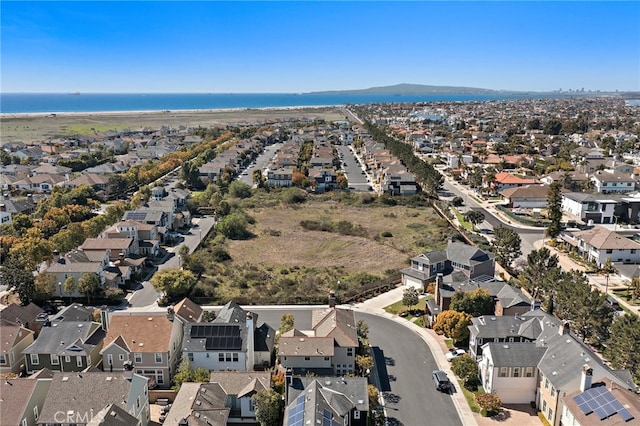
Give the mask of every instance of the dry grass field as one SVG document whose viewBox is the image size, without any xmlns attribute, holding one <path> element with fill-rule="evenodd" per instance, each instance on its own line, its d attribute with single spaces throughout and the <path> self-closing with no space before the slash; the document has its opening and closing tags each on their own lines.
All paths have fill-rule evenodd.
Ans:
<svg viewBox="0 0 640 426">
<path fill-rule="evenodd" d="M 0 117 L 0 133 L 2 142 L 40 143 L 55 138 L 76 135 L 87 135 L 108 130 L 120 130 L 124 129 L 139 130 L 146 127 L 156 129 L 165 126 L 209 127 L 220 125 L 250 123 L 263 123 L 267 121 L 294 118 L 318 118 L 330 121 L 344 119 L 344 113 L 335 107 L 312 107 L 308 108 L 216 110 L 206 111 L 133 112 L 95 113 L 33 114 L 5 114 Z"/>
<path fill-rule="evenodd" d="M 242 241 L 227 240 L 224 245 L 233 260 L 222 263 L 209 264 L 203 280 L 198 284 L 200 295 L 206 295 L 221 303 L 232 299 L 246 303 L 316 303 L 324 301 L 329 290 L 336 290 L 339 300 L 359 294 L 366 288 L 385 278 L 398 275 L 399 270 L 407 266 L 410 258 L 422 252 L 443 248 L 453 230 L 429 207 L 390 206 L 377 202 L 364 205 L 358 202 L 358 195 L 343 193 L 312 196 L 303 204 L 258 201 L 254 206 L 244 206 L 244 212 L 256 221 L 249 228 L 255 237 Z M 344 235 L 338 232 L 310 231 L 301 226 L 301 220 L 328 223 L 348 222 L 359 235 Z"/>
</svg>

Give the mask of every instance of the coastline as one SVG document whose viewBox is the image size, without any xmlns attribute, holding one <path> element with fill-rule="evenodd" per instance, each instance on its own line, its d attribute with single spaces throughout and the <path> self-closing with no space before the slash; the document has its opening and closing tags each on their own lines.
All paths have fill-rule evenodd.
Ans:
<svg viewBox="0 0 640 426">
<path fill-rule="evenodd" d="M 340 108 L 345 106 L 345 104 L 336 104 L 334 105 L 324 105 L 290 106 L 256 107 L 230 108 L 202 109 L 183 109 L 161 110 L 128 110 L 106 111 L 72 111 L 50 112 L 31 112 L 9 113 L 0 112 L 0 119 L 6 119 L 42 117 L 72 117 L 97 116 L 150 115 L 155 115 L 160 114 L 164 115 L 171 114 L 208 114 L 231 113 L 257 111 L 266 111 L 270 112 L 311 110 L 331 108 Z"/>
</svg>

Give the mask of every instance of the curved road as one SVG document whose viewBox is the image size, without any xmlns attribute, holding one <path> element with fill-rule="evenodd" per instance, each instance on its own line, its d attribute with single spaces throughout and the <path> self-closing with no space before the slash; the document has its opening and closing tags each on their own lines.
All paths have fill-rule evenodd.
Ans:
<svg viewBox="0 0 640 426">
<path fill-rule="evenodd" d="M 436 426 L 463 425 L 449 394 L 437 391 L 430 373 L 438 367 L 427 344 L 411 329 L 385 318 L 356 311 L 356 320 L 364 320 L 369 326 L 369 339 L 376 356 L 376 365 L 380 379 L 380 388 L 384 395 L 388 425 L 423 426 Z"/>
</svg>

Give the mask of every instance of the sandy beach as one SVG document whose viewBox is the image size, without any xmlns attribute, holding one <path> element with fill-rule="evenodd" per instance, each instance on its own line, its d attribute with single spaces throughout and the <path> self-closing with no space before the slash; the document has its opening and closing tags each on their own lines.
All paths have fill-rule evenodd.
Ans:
<svg viewBox="0 0 640 426">
<path fill-rule="evenodd" d="M 139 111 L 109 112 L 6 114 L 0 115 L 0 141 L 8 142 L 41 143 L 55 138 L 71 136 L 75 134 L 92 134 L 96 132 L 125 129 L 138 130 L 146 127 L 155 129 L 164 126 L 208 127 L 221 125 L 261 123 L 292 118 L 315 118 L 329 120 L 344 119 L 344 114 L 339 106 L 314 107 L 257 108 L 203 110 Z"/>
</svg>

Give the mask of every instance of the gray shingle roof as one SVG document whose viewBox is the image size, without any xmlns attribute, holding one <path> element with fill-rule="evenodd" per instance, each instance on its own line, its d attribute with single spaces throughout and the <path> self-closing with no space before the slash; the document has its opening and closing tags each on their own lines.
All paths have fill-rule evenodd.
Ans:
<svg viewBox="0 0 640 426">
<path fill-rule="evenodd" d="M 86 355 L 90 354 L 98 343 L 94 340 L 102 340 L 98 337 L 104 338 L 104 333 L 99 323 L 90 322 L 68 321 L 51 323 L 51 326 L 43 327 L 37 339 L 22 352 L 26 354 Z"/>
<path fill-rule="evenodd" d="M 492 356 L 494 367 L 530 367 L 537 366 L 539 362 L 546 350 L 546 348 L 536 346 L 534 342 L 510 343 L 496 343 L 494 342 L 483 345 L 483 352 L 489 349 Z"/>
</svg>

